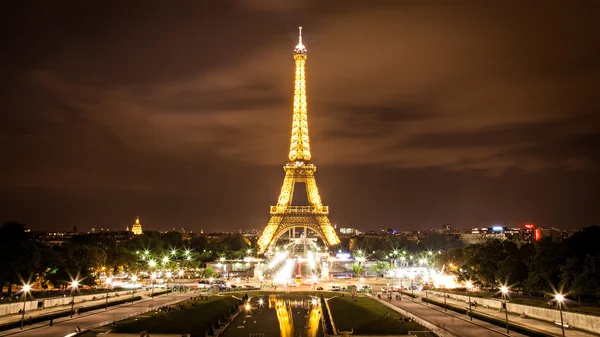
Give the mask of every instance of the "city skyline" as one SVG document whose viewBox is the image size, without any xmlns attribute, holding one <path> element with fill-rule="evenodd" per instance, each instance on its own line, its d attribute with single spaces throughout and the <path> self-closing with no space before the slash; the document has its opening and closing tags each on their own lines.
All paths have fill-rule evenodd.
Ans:
<svg viewBox="0 0 600 337">
<path fill-rule="evenodd" d="M 8 74 L 1 88 L 4 114 L 0 115 L 0 149 L 9 164 L 0 167 L 0 221 L 19 221 L 36 230 L 69 229 L 74 226 L 115 228 L 140 214 L 145 230 L 185 227 L 195 231 L 229 231 L 239 228 L 263 228 L 269 219 L 268 210 L 281 186 L 281 167 L 286 161 L 292 110 L 293 59 L 297 25 L 304 25 L 311 61 L 306 64 L 313 158 L 319 165 L 319 192 L 332 210 L 331 221 L 340 227 L 418 229 L 434 229 L 447 223 L 466 228 L 475 224 L 507 223 L 514 227 L 529 222 L 568 229 L 599 223 L 594 201 L 599 186 L 598 161 L 593 144 L 600 138 L 599 102 L 594 87 L 599 74 L 595 12 L 582 7 L 518 5 L 466 2 L 454 6 L 385 2 L 373 7 L 345 1 L 343 10 L 332 3 L 233 1 L 208 6 L 189 2 L 145 2 L 139 11 L 133 3 L 89 6 L 78 3 L 21 3 L 7 26 L 11 37 L 2 67 Z"/>
</svg>

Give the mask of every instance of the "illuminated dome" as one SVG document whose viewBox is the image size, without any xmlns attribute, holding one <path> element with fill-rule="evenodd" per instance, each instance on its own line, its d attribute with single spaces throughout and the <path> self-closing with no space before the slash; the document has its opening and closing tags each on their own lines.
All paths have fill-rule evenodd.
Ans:
<svg viewBox="0 0 600 337">
<path fill-rule="evenodd" d="M 140 222 L 139 217 L 140 216 L 136 217 L 135 223 L 133 225 L 131 229 L 131 232 L 135 235 L 141 235 L 142 233 L 142 228 Z"/>
</svg>

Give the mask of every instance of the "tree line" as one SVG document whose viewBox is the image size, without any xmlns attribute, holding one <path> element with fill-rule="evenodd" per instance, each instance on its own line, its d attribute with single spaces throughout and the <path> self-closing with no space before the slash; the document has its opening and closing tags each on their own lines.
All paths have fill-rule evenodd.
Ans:
<svg viewBox="0 0 600 337">
<path fill-rule="evenodd" d="M 452 273 L 456 274 L 459 280 L 470 281 L 483 288 L 496 289 L 502 285 L 508 285 L 514 290 L 533 295 L 542 295 L 553 294 L 557 292 L 566 293 L 575 298 L 600 299 L 600 226 L 587 227 L 567 238 L 561 240 L 546 238 L 530 243 L 525 243 L 509 240 L 490 240 L 484 243 L 471 245 L 461 248 L 453 248 L 444 252 L 439 259 L 441 266 Z"/>
<path fill-rule="evenodd" d="M 47 245 L 42 240 L 26 230 L 25 225 L 14 222 L 8 222 L 0 228 L 0 293 L 6 288 L 9 296 L 15 285 L 19 286 L 26 283 L 38 283 L 44 290 L 52 287 L 65 288 L 74 279 L 81 280 L 82 284 L 93 285 L 97 277 L 103 273 L 107 275 L 116 275 L 123 272 L 134 273 L 148 270 L 149 259 L 156 259 L 162 268 L 174 270 L 179 267 L 192 268 L 199 268 L 204 262 L 213 261 L 220 257 L 239 258 L 245 256 L 252 243 L 242 235 L 227 235 L 210 239 L 205 236 L 198 236 L 186 241 L 179 232 L 158 233 L 149 231 L 119 243 L 114 235 L 73 235 L 72 239 L 60 245 Z M 160 262 L 166 256 L 170 257 L 168 262 Z"/>
</svg>

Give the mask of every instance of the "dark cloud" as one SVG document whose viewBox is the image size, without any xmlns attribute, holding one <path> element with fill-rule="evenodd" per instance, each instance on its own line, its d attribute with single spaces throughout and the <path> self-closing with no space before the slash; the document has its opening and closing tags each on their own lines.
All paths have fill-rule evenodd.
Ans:
<svg viewBox="0 0 600 337">
<path fill-rule="evenodd" d="M 430 226 L 448 222 L 462 224 L 501 220 L 558 222 L 565 225 L 598 220 L 592 213 L 569 223 L 569 213 L 585 210 L 573 203 L 561 213 L 526 212 L 523 207 L 546 209 L 545 205 L 558 205 L 555 199 L 519 198 L 527 206 L 519 206 L 508 198 L 526 188 L 546 194 L 560 189 L 552 184 L 572 185 L 579 198 L 592 197 L 591 188 L 599 168 L 594 145 L 600 133 L 598 84 L 600 35 L 596 28 L 599 13 L 591 1 L 566 6 L 531 2 L 456 2 L 380 1 L 376 5 L 359 1 L 265 1 L 243 0 L 204 3 L 195 1 L 57 2 L 18 2 L 12 10 L 2 13 L 6 35 L 0 67 L 3 74 L 0 122 L 0 151 L 7 164 L 0 167 L 0 185 L 5 190 L 0 215 L 41 227 L 83 222 L 101 215 L 106 226 L 145 212 L 156 219 L 156 224 L 179 224 L 194 228 L 223 224 L 227 229 L 264 223 L 268 204 L 275 202 L 289 145 L 294 67 L 291 53 L 296 41 L 296 26 L 303 25 L 308 53 L 307 65 L 309 120 L 314 161 L 319 167 L 321 191 L 340 223 L 371 227 L 394 223 L 407 227 Z M 480 198 L 495 189 L 505 189 L 501 197 Z M 488 188 L 462 187 L 465 178 Z M 435 217 L 427 214 L 431 206 L 438 205 Z M 440 205 L 451 198 L 453 207 Z M 451 191 L 458 191 L 460 204 Z"/>
</svg>

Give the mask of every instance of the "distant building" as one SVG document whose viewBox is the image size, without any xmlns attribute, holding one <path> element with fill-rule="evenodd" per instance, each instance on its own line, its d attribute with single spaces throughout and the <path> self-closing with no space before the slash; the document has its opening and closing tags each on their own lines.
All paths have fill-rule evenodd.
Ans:
<svg viewBox="0 0 600 337">
<path fill-rule="evenodd" d="M 519 235 L 520 233 L 519 229 L 515 228 L 510 228 L 502 226 L 494 226 L 490 228 L 475 228 L 470 231 L 470 233 L 466 233 L 460 234 L 460 240 L 466 245 L 482 243 L 486 241 L 491 239 L 495 239 L 504 240 L 514 235 Z"/>
<path fill-rule="evenodd" d="M 352 235 L 356 235 L 360 233 L 360 231 L 356 228 L 340 228 L 339 231 L 342 234 Z"/>
<path fill-rule="evenodd" d="M 442 228 L 445 232 L 446 231 L 452 230 L 452 225 L 450 224 L 446 224 L 442 226 Z"/>
<path fill-rule="evenodd" d="M 136 217 L 135 223 L 133 225 L 131 229 L 131 232 L 135 235 L 140 235 L 143 233 L 139 218 L 139 217 L 140 216 Z"/>
</svg>

